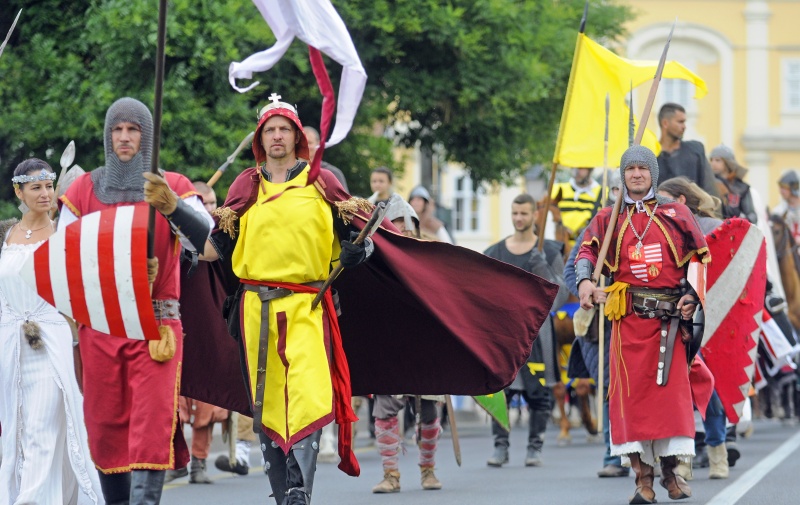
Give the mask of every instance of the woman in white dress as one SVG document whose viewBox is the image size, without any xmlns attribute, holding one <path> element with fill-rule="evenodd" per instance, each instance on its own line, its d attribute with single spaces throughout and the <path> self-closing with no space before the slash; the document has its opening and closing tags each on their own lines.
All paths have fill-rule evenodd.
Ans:
<svg viewBox="0 0 800 505">
<path fill-rule="evenodd" d="M 55 230 L 48 213 L 54 200 L 54 174 L 47 162 L 33 158 L 22 162 L 16 169 L 12 180 L 24 214 L 19 222 L 3 222 L 2 245 L 0 252 L 0 408 L 0 424 L 2 428 L 2 462 L 0 466 L 0 505 L 24 505 L 97 504 L 104 503 L 96 470 L 90 457 L 83 417 L 82 397 L 76 380 L 71 331 L 65 318 L 21 280 L 18 273 L 22 265 Z"/>
</svg>

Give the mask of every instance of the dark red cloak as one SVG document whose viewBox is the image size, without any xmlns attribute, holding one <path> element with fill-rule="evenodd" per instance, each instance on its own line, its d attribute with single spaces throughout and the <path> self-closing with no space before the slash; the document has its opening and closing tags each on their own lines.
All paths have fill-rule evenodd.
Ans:
<svg viewBox="0 0 800 505">
<path fill-rule="evenodd" d="M 399 235 L 392 224 L 385 220 L 373 237 L 375 252 L 365 264 L 343 272 L 333 285 L 340 295 L 342 314 L 339 320 L 343 342 L 350 369 L 353 394 L 442 394 L 483 395 L 497 392 L 509 385 L 530 354 L 533 342 L 551 308 L 558 286 L 525 271 L 464 248 L 442 243 L 425 242 Z M 193 373 L 187 363 L 182 392 L 201 391 L 205 397 L 197 399 L 250 414 L 244 384 L 241 373 L 226 372 L 221 376 L 213 376 L 210 366 L 201 373 Z M 256 168 L 248 168 L 233 182 L 224 205 L 241 216 L 256 199 L 259 174 Z M 229 342 L 214 348 L 214 355 L 193 354 L 188 338 L 184 360 L 225 360 L 231 368 L 240 364 L 235 340 L 225 335 Z M 326 200 L 333 205 L 350 198 L 330 172 L 322 171 L 314 184 Z M 360 212 L 352 222 L 361 229 L 369 216 Z M 241 390 L 241 403 L 231 394 L 230 387 Z M 218 317 L 208 312 L 197 317 Z M 209 338 L 220 339 L 221 335 L 215 332 Z"/>
</svg>

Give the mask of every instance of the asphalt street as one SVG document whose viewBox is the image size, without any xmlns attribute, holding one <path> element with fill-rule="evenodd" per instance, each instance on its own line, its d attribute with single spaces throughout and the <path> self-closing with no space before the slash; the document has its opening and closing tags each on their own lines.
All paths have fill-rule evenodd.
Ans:
<svg viewBox="0 0 800 505">
<path fill-rule="evenodd" d="M 423 491 L 419 485 L 418 452 L 412 441 L 406 440 L 406 453 L 400 457 L 401 492 L 389 495 L 374 495 L 370 489 L 382 479 L 380 458 L 365 429 L 359 429 L 356 451 L 361 467 L 361 477 L 347 477 L 332 464 L 319 464 L 312 501 L 316 505 L 348 504 L 357 505 L 392 505 L 426 503 L 446 505 L 467 504 L 510 505 L 534 503 L 613 505 L 627 503 L 635 488 L 633 475 L 626 478 L 599 479 L 595 474 L 602 466 L 603 444 L 588 439 L 584 429 L 574 428 L 570 445 L 558 446 L 556 442 L 557 429 L 554 424 L 548 428 L 541 467 L 524 467 L 527 429 L 517 424 L 512 430 L 510 463 L 501 469 L 486 467 L 486 459 L 492 454 L 492 442 L 488 420 L 471 412 L 458 415 L 462 458 L 461 468 L 456 465 L 449 433 L 444 433 L 438 450 L 436 474 L 444 486 L 441 491 Z M 743 456 L 732 469 L 728 480 L 708 480 L 708 469 L 696 470 L 691 486 L 694 495 L 681 503 L 724 505 L 776 505 L 800 503 L 800 428 L 772 420 L 755 420 L 753 435 L 738 442 Z M 255 447 L 251 453 L 250 474 L 242 477 L 217 471 L 212 462 L 224 451 L 217 429 L 209 458 L 209 472 L 214 484 L 188 484 L 188 477 L 176 480 L 166 486 L 161 500 L 164 505 L 195 504 L 231 505 L 250 504 L 274 504 L 268 480 L 262 470 L 260 454 Z M 656 484 L 658 503 L 670 503 L 665 490 Z"/>
</svg>

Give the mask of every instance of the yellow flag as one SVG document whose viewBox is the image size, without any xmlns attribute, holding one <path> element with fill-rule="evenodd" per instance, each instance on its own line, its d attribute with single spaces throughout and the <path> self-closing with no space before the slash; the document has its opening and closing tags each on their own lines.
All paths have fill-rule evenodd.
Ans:
<svg viewBox="0 0 800 505">
<path fill-rule="evenodd" d="M 625 100 L 631 84 L 635 87 L 652 80 L 658 65 L 658 61 L 638 61 L 622 58 L 590 39 L 584 33 L 579 33 L 562 115 L 560 128 L 553 161 L 564 166 L 577 167 L 592 167 L 603 166 L 605 115 L 605 96 L 609 93 L 610 101 L 609 124 L 609 165 L 617 166 L 622 155 L 628 147 L 629 110 Z M 696 86 L 695 98 L 699 99 L 707 94 L 706 82 L 678 62 L 667 61 L 661 77 L 688 80 Z M 641 143 L 658 154 L 661 149 L 656 136 L 648 128 L 645 132 Z"/>
</svg>

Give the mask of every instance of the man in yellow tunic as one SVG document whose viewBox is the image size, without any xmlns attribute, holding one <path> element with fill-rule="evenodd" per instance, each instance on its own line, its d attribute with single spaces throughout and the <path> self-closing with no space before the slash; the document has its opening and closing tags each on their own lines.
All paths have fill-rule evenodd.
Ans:
<svg viewBox="0 0 800 505">
<path fill-rule="evenodd" d="M 327 176 L 315 172 L 307 161 L 309 157 L 308 144 L 295 109 L 273 93 L 272 102 L 261 111 L 252 147 L 258 166 L 244 171 L 231 186 L 225 205 L 215 213 L 219 220 L 218 231 L 206 245 L 204 259 L 211 260 L 230 256 L 233 270 L 242 283 L 234 309 L 239 319 L 241 353 L 251 397 L 255 429 L 259 432 L 269 478 L 277 505 L 306 504 L 310 502 L 321 428 L 336 419 L 341 428 L 356 419 L 349 405 L 349 376 L 330 294 L 315 310 L 311 309 L 312 300 L 336 262 L 350 268 L 366 260 L 372 249 L 371 241 L 358 247 L 345 239 L 340 245 L 339 238 L 350 238 L 346 206 L 368 209 L 368 202 L 354 199 L 343 202 L 336 214 L 319 187 L 331 182 Z M 358 467 L 350 447 L 343 447 L 340 439 L 341 469 L 357 475 Z"/>
</svg>

